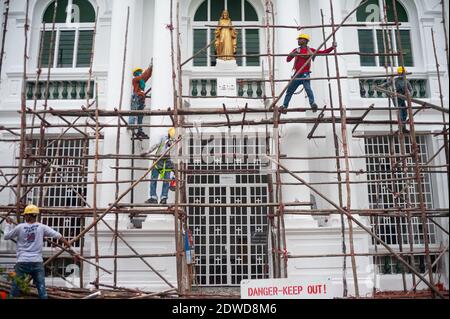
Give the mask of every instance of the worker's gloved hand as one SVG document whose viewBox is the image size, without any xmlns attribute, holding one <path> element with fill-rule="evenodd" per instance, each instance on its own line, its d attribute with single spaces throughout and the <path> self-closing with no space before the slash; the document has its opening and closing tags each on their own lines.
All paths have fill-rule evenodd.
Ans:
<svg viewBox="0 0 450 319">
<path fill-rule="evenodd" d="M 13 222 L 13 221 L 10 217 L 6 217 L 5 220 L 6 223 L 8 224 L 12 224 Z"/>
<path fill-rule="evenodd" d="M 332 46 L 334 47 L 332 48 L 337 48 L 337 42 L 333 42 Z"/>
<path fill-rule="evenodd" d="M 140 154 L 141 157 L 145 157 L 148 153 L 146 152 L 144 152 Z"/>
</svg>

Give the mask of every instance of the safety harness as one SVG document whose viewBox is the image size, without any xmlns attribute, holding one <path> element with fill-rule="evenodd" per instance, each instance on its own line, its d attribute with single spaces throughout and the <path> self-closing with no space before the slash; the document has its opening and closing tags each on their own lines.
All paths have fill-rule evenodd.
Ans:
<svg viewBox="0 0 450 319">
<path fill-rule="evenodd" d="M 163 162 L 163 167 L 161 168 L 159 168 L 157 164 L 156 167 L 158 170 L 160 174 L 160 179 L 164 179 L 165 173 L 168 172 L 173 172 L 173 168 L 168 168 L 166 167 L 167 159 L 164 159 Z M 160 144 L 157 151 L 157 155 L 161 154 L 165 145 L 169 142 L 170 142 L 170 138 L 169 140 L 163 141 Z"/>
</svg>

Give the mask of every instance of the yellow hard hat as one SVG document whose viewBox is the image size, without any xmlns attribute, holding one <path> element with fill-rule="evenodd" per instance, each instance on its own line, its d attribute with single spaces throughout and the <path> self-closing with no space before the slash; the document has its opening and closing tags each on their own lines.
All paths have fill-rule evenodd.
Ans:
<svg viewBox="0 0 450 319">
<path fill-rule="evenodd" d="M 23 215 L 36 215 L 40 213 L 39 208 L 37 206 L 30 204 L 32 205 L 28 205 L 25 209 L 23 213 Z"/>
<path fill-rule="evenodd" d="M 297 37 L 297 41 L 299 39 L 305 39 L 309 41 L 310 41 L 310 36 L 307 34 L 301 34 Z"/>
<path fill-rule="evenodd" d="M 406 73 L 406 69 L 402 66 L 401 66 L 397 68 L 397 73 L 400 74 Z"/>
<path fill-rule="evenodd" d="M 176 131 L 175 128 L 174 129 L 173 127 L 169 129 L 168 132 L 169 137 L 173 139 L 174 138 L 175 138 Z"/>
<path fill-rule="evenodd" d="M 133 75 L 137 72 L 141 72 L 142 74 L 143 70 L 142 68 L 136 68 L 134 69 L 133 70 Z"/>
</svg>

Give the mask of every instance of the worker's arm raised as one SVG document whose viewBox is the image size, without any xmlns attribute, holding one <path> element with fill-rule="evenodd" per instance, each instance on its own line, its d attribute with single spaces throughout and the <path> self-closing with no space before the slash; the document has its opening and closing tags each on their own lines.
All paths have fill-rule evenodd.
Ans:
<svg viewBox="0 0 450 319">
<path fill-rule="evenodd" d="M 144 81 L 148 81 L 148 79 L 152 76 L 153 66 L 154 65 L 150 65 L 141 76 L 141 77 Z"/>
<path fill-rule="evenodd" d="M 327 54 L 332 52 L 337 46 L 334 42 L 333 46 L 327 49 L 323 50 L 313 50 L 318 53 L 316 54 Z"/>
</svg>

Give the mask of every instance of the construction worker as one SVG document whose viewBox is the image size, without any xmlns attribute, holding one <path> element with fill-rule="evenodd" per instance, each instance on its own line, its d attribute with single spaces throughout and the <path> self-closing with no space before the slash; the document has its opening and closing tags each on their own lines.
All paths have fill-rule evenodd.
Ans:
<svg viewBox="0 0 450 319">
<path fill-rule="evenodd" d="M 395 89 L 396 93 L 402 95 L 406 96 L 406 87 L 408 90 L 412 95 L 413 89 L 411 85 L 408 80 L 404 79 L 403 75 L 407 71 L 403 66 L 397 67 L 397 72 L 398 76 L 395 79 Z M 407 120 L 408 116 L 408 112 L 406 102 L 406 100 L 400 97 L 393 97 L 393 104 L 399 108 L 400 115 L 400 119 L 402 123 L 403 128 L 403 132 L 407 133 L 410 131 L 406 127 Z"/>
<path fill-rule="evenodd" d="M 133 75 L 134 77 L 132 81 L 133 89 L 133 93 L 131 99 L 131 110 L 143 110 L 145 107 L 145 103 L 146 95 L 145 93 L 146 83 L 152 75 L 153 67 L 153 61 L 150 66 L 144 72 L 142 68 L 137 68 L 133 70 Z M 143 125 L 143 115 L 138 115 L 137 120 L 138 128 L 136 133 L 134 128 L 130 127 L 134 132 L 134 137 L 138 139 L 146 139 L 150 138 L 143 132 L 142 123 Z M 129 125 L 135 125 L 136 120 L 136 116 L 133 115 L 129 117 Z"/>
<path fill-rule="evenodd" d="M 150 198 L 145 202 L 151 204 L 155 204 L 158 202 L 157 191 L 157 182 L 158 178 L 162 179 L 164 180 L 161 195 L 160 204 L 167 204 L 168 193 L 170 186 L 170 178 L 174 167 L 173 163 L 168 155 L 157 162 L 154 168 L 151 173 L 150 192 Z M 149 148 L 147 152 L 140 154 L 143 156 L 153 153 L 156 149 L 156 155 L 159 156 L 163 154 L 173 143 L 175 140 L 175 128 L 170 128 L 168 131 L 168 135 L 161 137 L 160 141 Z"/>
<path fill-rule="evenodd" d="M 17 243 L 17 262 L 15 266 L 15 273 L 10 294 L 11 297 L 19 297 L 20 291 L 17 281 L 24 280 L 25 275 L 31 276 L 37 289 L 39 298 L 44 299 L 48 298 L 45 286 L 45 272 L 43 263 L 42 252 L 44 237 L 49 237 L 57 239 L 64 243 L 68 249 L 72 249 L 70 243 L 58 232 L 46 225 L 37 222 L 37 217 L 40 211 L 38 207 L 34 205 L 28 205 L 23 212 L 25 222 L 14 227 L 11 218 L 6 217 L 6 226 L 4 231 L 5 235 L 5 240 L 12 240 L 16 239 Z M 74 256 L 77 260 L 77 255 Z"/>
<path fill-rule="evenodd" d="M 280 112 L 286 114 L 291 98 L 299 86 L 303 85 L 308 97 L 311 108 L 314 113 L 319 108 L 315 102 L 314 94 L 312 90 L 310 80 L 306 80 L 310 77 L 311 71 L 311 61 L 306 63 L 312 54 L 316 52 L 319 54 L 326 54 L 331 52 L 337 47 L 335 42 L 332 47 L 325 50 L 320 50 L 318 51 L 308 46 L 310 40 L 310 36 L 306 34 L 300 34 L 297 38 L 299 47 L 293 50 L 287 57 L 287 62 L 289 62 L 295 58 L 294 69 L 297 77 L 292 81 L 287 90 L 283 105 L 280 109 Z"/>
</svg>

